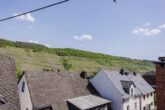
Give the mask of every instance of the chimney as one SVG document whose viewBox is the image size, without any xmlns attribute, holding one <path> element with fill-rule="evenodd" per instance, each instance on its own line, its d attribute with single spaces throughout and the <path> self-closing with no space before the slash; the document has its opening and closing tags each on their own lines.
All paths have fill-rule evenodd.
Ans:
<svg viewBox="0 0 165 110">
<path fill-rule="evenodd" d="M 86 71 L 82 71 L 80 74 L 80 75 L 83 79 L 87 79 L 87 72 Z"/>
<path fill-rule="evenodd" d="M 121 68 L 120 73 L 122 75 L 124 75 L 124 70 L 125 69 Z"/>
<path fill-rule="evenodd" d="M 133 75 L 136 76 L 136 72 L 133 72 Z"/>
<path fill-rule="evenodd" d="M 156 72 L 156 84 L 157 98 L 157 110 L 164 110 L 165 106 L 165 95 L 164 94 L 165 88 L 164 84 L 165 86 L 165 57 L 159 57 L 158 59 L 161 61 L 155 61 L 154 64 L 155 62 Z"/>
<path fill-rule="evenodd" d="M 165 57 L 159 57 L 158 59 L 162 62 L 164 62 L 165 61 Z"/>
<path fill-rule="evenodd" d="M 126 72 L 123 74 L 127 75 L 130 73 Z"/>
</svg>

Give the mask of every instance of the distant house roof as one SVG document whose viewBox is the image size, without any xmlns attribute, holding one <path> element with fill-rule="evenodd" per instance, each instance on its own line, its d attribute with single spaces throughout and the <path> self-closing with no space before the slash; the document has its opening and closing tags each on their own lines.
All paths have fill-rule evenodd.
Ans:
<svg viewBox="0 0 165 110">
<path fill-rule="evenodd" d="M 68 99 L 67 101 L 75 106 L 81 110 L 86 110 L 90 109 L 94 107 L 98 107 L 98 106 L 110 103 L 112 101 L 107 100 L 97 96 L 91 95 L 87 95 L 89 96 L 84 96 L 71 99 Z"/>
<path fill-rule="evenodd" d="M 78 97 L 83 96 L 94 94 L 97 94 L 90 84 L 88 82 L 86 79 L 81 78 L 79 73 L 69 72 L 57 73 L 59 72 L 24 72 L 27 82 L 29 89 L 30 95 L 32 100 L 32 104 L 34 108 L 39 108 L 47 106 L 47 105 L 51 105 L 53 108 L 53 110 L 68 110 L 67 101 L 67 99 L 70 99 Z"/>
<path fill-rule="evenodd" d="M 156 88 L 156 72 L 155 71 L 151 71 L 149 72 L 148 72 L 142 76 L 155 90 Z"/>
<path fill-rule="evenodd" d="M 130 97 L 130 95 L 122 88 L 124 87 L 128 87 L 133 83 L 135 86 L 135 95 L 138 96 L 142 94 L 146 94 L 149 93 L 154 92 L 154 89 L 142 78 L 139 74 L 133 75 L 135 74 L 130 74 L 124 75 L 120 74 L 120 72 L 119 71 L 115 71 L 103 70 L 104 72 L 113 84 L 118 90 L 122 95 L 123 99 L 126 99 Z"/>
<path fill-rule="evenodd" d="M 4 56 L 0 56 L 0 92 L 1 96 L 0 97 L 1 103 L 3 103 L 0 107 L 1 110 L 20 110 L 19 98 L 17 84 L 16 74 L 15 63 L 14 59 L 13 59 L 9 57 Z"/>
<path fill-rule="evenodd" d="M 152 75 L 156 76 L 156 72 L 154 71 L 149 71 L 148 73 L 147 71 L 145 75 Z"/>
</svg>

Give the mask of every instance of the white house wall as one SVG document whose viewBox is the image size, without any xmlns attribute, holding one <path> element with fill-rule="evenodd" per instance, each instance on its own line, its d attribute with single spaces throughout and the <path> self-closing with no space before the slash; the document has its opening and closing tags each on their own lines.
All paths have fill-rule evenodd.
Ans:
<svg viewBox="0 0 165 110">
<path fill-rule="evenodd" d="M 145 96 L 145 100 L 143 95 L 142 97 L 141 95 L 141 103 L 142 101 L 141 106 L 141 110 L 143 110 L 143 108 L 152 103 L 153 103 L 152 107 L 151 105 L 151 110 L 155 109 L 154 108 L 154 93 L 152 93 L 152 97 L 150 93 L 148 98 L 146 94 Z"/>
<path fill-rule="evenodd" d="M 20 100 L 21 110 L 32 110 L 32 104 L 30 96 L 28 87 L 25 75 L 23 75 L 18 85 L 19 93 Z M 23 93 L 22 91 L 22 83 L 25 82 L 25 88 Z"/>
<path fill-rule="evenodd" d="M 121 95 L 114 86 L 105 75 L 103 71 L 100 71 L 94 78 L 89 81 L 92 83 L 92 84 L 102 97 L 108 99 L 112 101 L 111 106 L 113 110 L 122 110 L 122 102 Z"/>
<path fill-rule="evenodd" d="M 130 108 L 130 110 L 140 110 L 140 98 L 138 97 L 135 97 L 131 98 L 123 102 L 123 110 L 127 110 L 127 106 L 131 107 Z M 137 104 L 137 108 L 135 108 L 135 102 Z"/>
<path fill-rule="evenodd" d="M 127 110 L 127 106 L 129 106 L 129 110 L 140 110 L 140 97 L 135 97 L 134 93 L 135 95 L 135 86 L 132 84 L 129 91 L 131 98 L 129 98 L 129 99 L 124 101 L 123 104 L 123 110 Z M 133 90 L 133 94 L 131 94 L 131 88 Z M 136 106 L 135 108 L 135 104 L 136 102 Z M 132 95 L 132 96 L 131 97 L 131 95 Z"/>
</svg>

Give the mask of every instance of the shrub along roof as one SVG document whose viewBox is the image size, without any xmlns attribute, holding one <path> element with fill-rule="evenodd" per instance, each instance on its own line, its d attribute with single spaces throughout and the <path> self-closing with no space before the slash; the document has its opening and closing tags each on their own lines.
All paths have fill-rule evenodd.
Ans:
<svg viewBox="0 0 165 110">
<path fill-rule="evenodd" d="M 1 110 L 20 110 L 19 98 L 17 85 L 16 74 L 15 64 L 14 59 L 13 59 L 9 57 L 4 56 L 0 56 L 0 88 L 1 100 L 3 104 L 0 107 Z"/>
<path fill-rule="evenodd" d="M 67 72 L 68 73 L 49 72 L 34 72 L 30 71 L 32 72 L 24 72 L 27 82 L 29 89 L 30 94 L 32 102 L 33 108 L 38 108 L 43 107 L 48 105 L 52 105 L 53 109 L 54 110 L 68 110 L 67 99 L 76 98 L 74 97 L 84 96 L 92 94 L 97 94 L 90 84 L 88 82 L 86 79 L 81 78 L 79 73 Z"/>
</svg>

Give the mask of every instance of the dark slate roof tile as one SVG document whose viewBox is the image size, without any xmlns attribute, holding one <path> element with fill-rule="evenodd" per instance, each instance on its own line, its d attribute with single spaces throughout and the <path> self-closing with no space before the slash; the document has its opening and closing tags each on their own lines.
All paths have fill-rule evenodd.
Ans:
<svg viewBox="0 0 165 110">
<path fill-rule="evenodd" d="M 16 76 L 15 62 L 13 58 L 8 57 L 4 56 L 0 56 L 0 94 L 4 96 L 8 100 L 8 104 L 4 104 L 4 105 L 0 107 L 1 109 L 2 110 L 20 110 L 19 98 L 18 93 L 17 83 Z"/>
</svg>

